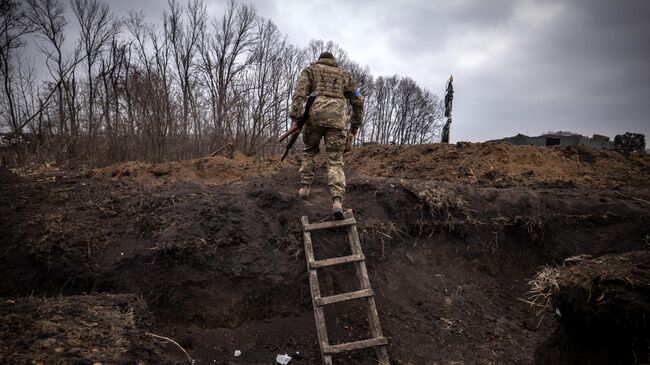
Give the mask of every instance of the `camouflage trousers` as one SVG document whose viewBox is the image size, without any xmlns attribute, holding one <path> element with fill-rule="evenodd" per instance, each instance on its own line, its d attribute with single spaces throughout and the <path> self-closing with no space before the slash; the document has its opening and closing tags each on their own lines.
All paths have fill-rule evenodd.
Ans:
<svg viewBox="0 0 650 365">
<path fill-rule="evenodd" d="M 324 138 L 327 157 L 328 184 L 332 198 L 337 197 L 342 198 L 345 192 L 346 183 L 345 176 L 343 169 L 343 156 L 347 133 L 345 130 L 317 126 L 305 125 L 303 132 L 303 139 L 304 147 L 302 157 L 302 163 L 299 172 L 301 183 L 311 185 L 315 175 L 315 157 L 319 152 L 320 141 Z"/>
</svg>

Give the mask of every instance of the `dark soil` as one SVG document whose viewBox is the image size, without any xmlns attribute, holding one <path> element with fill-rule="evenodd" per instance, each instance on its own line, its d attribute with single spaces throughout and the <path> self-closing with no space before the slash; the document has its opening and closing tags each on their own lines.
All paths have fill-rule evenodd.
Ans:
<svg viewBox="0 0 650 365">
<path fill-rule="evenodd" d="M 269 177 L 244 176 L 238 181 L 212 186 L 189 182 L 176 182 L 148 188 L 134 183 L 61 174 L 4 178 L 0 181 L 0 288 L 2 324 L 0 355 L 8 363 L 23 363 L 22 359 L 41 359 L 42 350 L 28 344 L 40 338 L 60 338 L 28 330 L 13 315 L 28 318 L 37 314 L 54 323 L 52 311 L 36 309 L 29 296 L 53 308 L 61 302 L 86 300 L 105 309 L 93 314 L 107 344 L 113 335 L 128 338 L 130 344 L 97 356 L 84 350 L 80 358 L 61 359 L 61 363 L 102 361 L 159 363 L 188 362 L 177 346 L 145 335 L 145 331 L 174 339 L 200 364 L 272 364 L 277 354 L 300 352 L 290 364 L 316 364 L 320 361 L 303 252 L 300 217 L 307 214 L 311 221 L 328 220 L 329 199 L 322 169 L 309 201 L 298 200 L 296 168 L 288 167 Z M 384 332 L 389 340 L 389 353 L 394 364 L 533 364 L 535 349 L 551 335 L 557 323 L 552 316 L 536 317 L 537 310 L 519 299 L 526 297 L 527 283 L 541 264 L 561 264 L 566 257 L 587 253 L 596 256 L 648 249 L 650 189 L 631 184 L 613 191 L 593 188 L 521 187 L 498 188 L 454 183 L 349 175 L 345 205 L 354 209 Z M 332 343 L 352 341 L 369 335 L 360 303 L 344 303 L 325 310 Z M 337 231 L 313 235 L 317 258 L 343 255 L 346 245 Z M 325 294 L 338 293 L 354 289 L 350 270 L 325 271 L 320 280 Z M 145 324 L 116 320 L 125 308 L 106 299 L 108 295 L 132 295 L 145 301 L 129 304 Z M 335 358 L 338 364 L 374 364 L 372 351 L 359 351 Z M 3 323 L 19 323 L 8 333 Z M 85 348 L 98 346 L 91 337 Z M 105 357 L 123 353 L 119 361 Z M 234 350 L 242 350 L 241 357 L 233 357 Z"/>
<path fill-rule="evenodd" d="M 0 363 L 5 364 L 72 364 L 87 363 L 124 364 L 135 363 L 142 358 L 147 359 L 152 363 L 172 363 L 176 361 L 173 356 L 166 355 L 158 341 L 146 334 L 151 321 L 151 315 L 143 301 L 134 295 L 128 294 L 98 294 L 94 295 L 71 296 L 50 298 L 27 297 L 13 300 L 4 300 L 0 301 Z"/>
<path fill-rule="evenodd" d="M 538 362 L 565 364 L 590 364 L 597 363 L 622 364 L 643 363 L 648 357 L 648 351 L 650 344 L 650 251 L 640 251 L 617 255 L 607 255 L 594 259 L 581 260 L 573 266 L 558 268 L 556 284 L 553 288 L 552 305 L 560 314 L 560 326 L 549 340 L 538 348 L 536 355 Z"/>
</svg>

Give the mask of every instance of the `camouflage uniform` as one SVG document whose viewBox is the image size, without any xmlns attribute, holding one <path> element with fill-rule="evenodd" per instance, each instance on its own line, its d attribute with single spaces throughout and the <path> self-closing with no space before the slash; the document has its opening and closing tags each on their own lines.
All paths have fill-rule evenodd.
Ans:
<svg viewBox="0 0 650 365">
<path fill-rule="evenodd" d="M 303 70 L 297 82 L 294 92 L 290 117 L 293 121 L 301 115 L 303 104 L 308 96 L 313 93 L 318 93 L 309 112 L 310 116 L 303 129 L 303 138 L 304 146 L 302 164 L 299 172 L 302 184 L 311 185 L 315 174 L 315 165 L 314 158 L 320 151 L 319 146 L 320 142 L 324 137 L 327 156 L 328 181 L 331 196 L 342 198 L 345 191 L 346 182 L 343 167 L 343 154 L 347 134 L 348 100 L 352 107 L 351 129 L 358 130 L 362 123 L 363 99 L 350 75 L 339 67 L 335 59 L 321 56 L 317 61 Z"/>
</svg>

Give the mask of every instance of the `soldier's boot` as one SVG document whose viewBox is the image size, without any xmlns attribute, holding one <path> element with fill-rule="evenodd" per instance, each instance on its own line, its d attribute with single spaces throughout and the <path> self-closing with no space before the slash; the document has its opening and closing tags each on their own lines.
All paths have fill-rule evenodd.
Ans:
<svg viewBox="0 0 650 365">
<path fill-rule="evenodd" d="M 302 185 L 299 191 L 299 196 L 300 198 L 305 200 L 309 198 L 308 197 L 310 192 L 310 186 L 307 184 L 302 184 Z"/>
<path fill-rule="evenodd" d="M 341 198 L 336 196 L 333 200 L 332 211 L 333 215 L 336 220 L 340 220 L 344 219 L 343 209 L 342 204 Z"/>
</svg>

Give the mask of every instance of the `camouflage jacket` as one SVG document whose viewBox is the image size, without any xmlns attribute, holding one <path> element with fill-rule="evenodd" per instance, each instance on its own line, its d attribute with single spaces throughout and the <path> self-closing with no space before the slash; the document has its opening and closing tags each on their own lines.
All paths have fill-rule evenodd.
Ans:
<svg viewBox="0 0 650 365">
<path fill-rule="evenodd" d="M 341 129 L 346 129 L 348 114 L 348 101 L 352 107 L 351 127 L 359 129 L 362 123 L 363 106 L 364 100 L 350 75 L 339 67 L 335 60 L 322 58 L 304 69 L 299 77 L 294 90 L 290 118 L 295 119 L 301 115 L 306 98 L 315 91 L 317 96 L 310 110 L 310 117 L 307 123 L 314 126 L 320 126 Z"/>
</svg>

